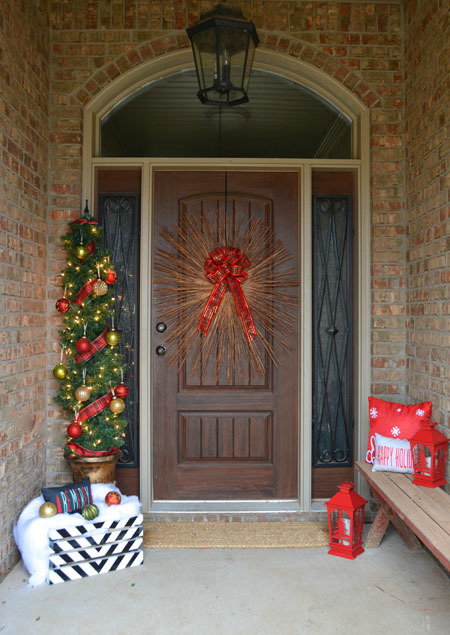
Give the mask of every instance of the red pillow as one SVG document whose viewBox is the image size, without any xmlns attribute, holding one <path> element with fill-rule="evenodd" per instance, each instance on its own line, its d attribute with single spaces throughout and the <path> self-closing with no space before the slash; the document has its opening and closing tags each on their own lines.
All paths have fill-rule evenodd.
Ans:
<svg viewBox="0 0 450 635">
<path fill-rule="evenodd" d="M 375 456 L 375 432 L 385 437 L 410 440 L 420 429 L 420 424 L 431 417 L 432 402 L 430 401 L 408 406 L 402 404 L 384 401 L 373 397 L 369 397 L 369 406 L 370 428 L 366 458 L 366 463 L 373 463 Z"/>
</svg>

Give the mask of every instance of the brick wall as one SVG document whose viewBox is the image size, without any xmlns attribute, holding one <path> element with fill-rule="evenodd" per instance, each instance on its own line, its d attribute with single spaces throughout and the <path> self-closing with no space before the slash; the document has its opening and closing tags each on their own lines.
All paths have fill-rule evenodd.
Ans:
<svg viewBox="0 0 450 635">
<path fill-rule="evenodd" d="M 57 388 L 50 371 L 58 360 L 58 330 L 61 322 L 53 303 L 61 294 L 58 275 L 64 263 L 59 237 L 80 211 L 83 128 L 83 107 L 106 85 L 129 69 L 153 57 L 189 46 L 184 29 L 214 2 L 205 0 L 3 0 L 4 11 L 0 15 L 1 56 L 0 61 L 0 100 L 2 152 L 0 163 L 2 326 L 0 345 L 2 357 L 2 415 L 0 432 L 1 466 L 1 572 L 15 560 L 10 528 L 24 503 L 37 493 L 44 478 L 43 454 L 47 440 L 46 481 L 52 485 L 67 479 L 67 468 L 61 455 L 67 423 L 52 401 Z M 255 22 L 261 41 L 260 47 L 312 64 L 349 89 L 370 108 L 371 176 L 372 392 L 380 397 L 412 401 L 433 395 L 435 417 L 445 426 L 449 411 L 444 382 L 449 377 L 443 356 L 448 337 L 446 287 L 448 268 L 444 244 L 448 185 L 445 161 L 449 151 L 443 135 L 448 129 L 448 111 L 444 111 L 446 73 L 444 15 L 449 0 L 406 0 L 406 33 L 402 4 L 397 0 L 383 2 L 302 0 L 296 2 L 244 0 L 239 3 L 245 15 Z M 403 39 L 406 34 L 406 59 Z"/>
<path fill-rule="evenodd" d="M 450 89 L 450 51 L 448 43 L 448 32 L 450 3 L 446 0 L 409 0 L 406 5 L 405 34 L 407 153 L 407 314 L 407 371 L 408 393 L 412 400 L 433 399 L 433 418 L 450 437 L 450 369 L 449 358 L 450 336 L 450 312 L 449 289 L 450 275 L 449 238 L 450 234 L 449 191 L 450 112 L 449 107 Z"/>
<path fill-rule="evenodd" d="M 405 379 L 405 171 L 402 9 L 400 2 L 262 2 L 248 0 L 239 3 L 245 15 L 254 21 L 261 41 L 260 46 L 310 63 L 320 68 L 355 94 L 371 109 L 372 209 L 372 393 L 400 400 L 406 398 Z M 200 10 L 213 6 L 214 2 L 135 0 L 128 1 L 67 0 L 52 3 L 51 21 L 52 35 L 52 90 L 50 116 L 50 163 L 51 167 L 50 234 L 55 243 L 67 220 L 79 214 L 81 181 L 82 109 L 102 88 L 126 71 L 148 59 L 189 45 L 184 29 L 199 18 Z M 64 427 L 58 418 L 58 412 L 52 407 L 50 412 L 49 453 L 49 469 L 53 481 L 64 478 L 61 450 Z M 60 267 L 55 248 L 49 253 L 49 267 L 53 276 Z"/>
<path fill-rule="evenodd" d="M 0 473 L 0 580 L 19 558 L 12 537 L 12 526 L 24 505 L 39 492 L 45 478 L 46 412 L 45 344 L 46 340 L 46 233 L 48 166 L 49 28 L 46 3 L 3 0 L 0 15 L 0 225 Z"/>
</svg>

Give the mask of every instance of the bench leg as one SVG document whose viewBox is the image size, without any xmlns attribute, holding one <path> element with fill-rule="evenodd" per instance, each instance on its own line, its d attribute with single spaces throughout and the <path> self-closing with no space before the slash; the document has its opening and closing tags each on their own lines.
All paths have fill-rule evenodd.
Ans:
<svg viewBox="0 0 450 635">
<path fill-rule="evenodd" d="M 380 506 L 371 528 L 369 531 L 365 545 L 366 549 L 379 547 L 390 521 L 393 524 L 404 542 L 409 549 L 417 551 L 422 549 L 422 545 L 416 536 L 400 518 L 385 502 L 381 502 Z"/>
<path fill-rule="evenodd" d="M 380 505 L 380 507 L 376 515 L 372 525 L 369 531 L 365 544 L 365 549 L 375 548 L 379 547 L 380 544 L 388 526 L 391 519 L 390 516 L 391 516 L 384 507 Z"/>
<path fill-rule="evenodd" d="M 398 515 L 393 514 L 391 520 L 394 526 L 400 535 L 402 539 L 408 548 L 409 549 L 415 551 L 422 550 L 422 544 L 413 532 L 409 528 L 400 518 Z"/>
</svg>

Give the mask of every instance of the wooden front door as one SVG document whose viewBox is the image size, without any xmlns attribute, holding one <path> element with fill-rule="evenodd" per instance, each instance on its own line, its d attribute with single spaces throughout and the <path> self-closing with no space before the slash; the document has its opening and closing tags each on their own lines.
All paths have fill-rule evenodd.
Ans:
<svg viewBox="0 0 450 635">
<path fill-rule="evenodd" d="M 168 363 L 171 347 L 166 343 L 170 329 L 160 333 L 156 326 L 162 322 L 154 297 L 151 329 L 153 382 L 153 470 L 154 496 L 155 500 L 222 499 L 294 499 L 298 497 L 298 321 L 289 334 L 289 350 L 282 348 L 275 338 L 274 344 L 280 364 L 277 368 L 266 353 L 263 359 L 263 374 L 256 373 L 244 364 L 242 372 L 230 378 L 229 374 L 218 372 L 214 356 L 191 372 L 189 356 L 181 371 Z M 157 258 L 157 249 L 168 250 L 168 245 L 161 236 L 161 229 L 178 225 L 183 209 L 200 217 L 206 213 L 215 214 L 226 206 L 235 215 L 262 219 L 293 256 L 289 264 L 298 271 L 298 175 L 294 172 L 277 173 L 235 172 L 157 171 L 154 176 L 153 259 Z M 166 345 L 167 355 L 157 355 L 156 348 Z M 297 296 L 298 288 L 287 291 Z M 204 270 L 198 270 L 199 277 L 205 275 Z"/>
</svg>

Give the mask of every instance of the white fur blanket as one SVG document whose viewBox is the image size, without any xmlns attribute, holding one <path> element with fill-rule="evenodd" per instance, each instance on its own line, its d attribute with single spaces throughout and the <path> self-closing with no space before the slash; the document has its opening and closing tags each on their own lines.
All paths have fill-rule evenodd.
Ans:
<svg viewBox="0 0 450 635">
<path fill-rule="evenodd" d="M 66 514 L 62 513 L 49 518 L 40 518 L 39 513 L 39 507 L 45 502 L 42 495 L 31 501 L 23 510 L 14 528 L 14 535 L 16 543 L 21 553 L 24 564 L 30 575 L 28 582 L 28 587 L 35 587 L 43 584 L 47 581 L 49 568 L 49 556 L 51 552 L 48 536 L 51 529 L 58 529 L 72 526 L 81 525 L 86 522 L 81 513 Z M 137 496 L 122 496 L 122 501 L 120 505 L 109 506 L 104 502 L 105 496 L 110 490 L 121 491 L 112 483 L 110 484 L 92 484 L 93 503 L 99 508 L 99 515 L 93 522 L 98 522 L 110 520 L 119 520 L 138 515 L 141 508 L 141 504 Z"/>
</svg>

